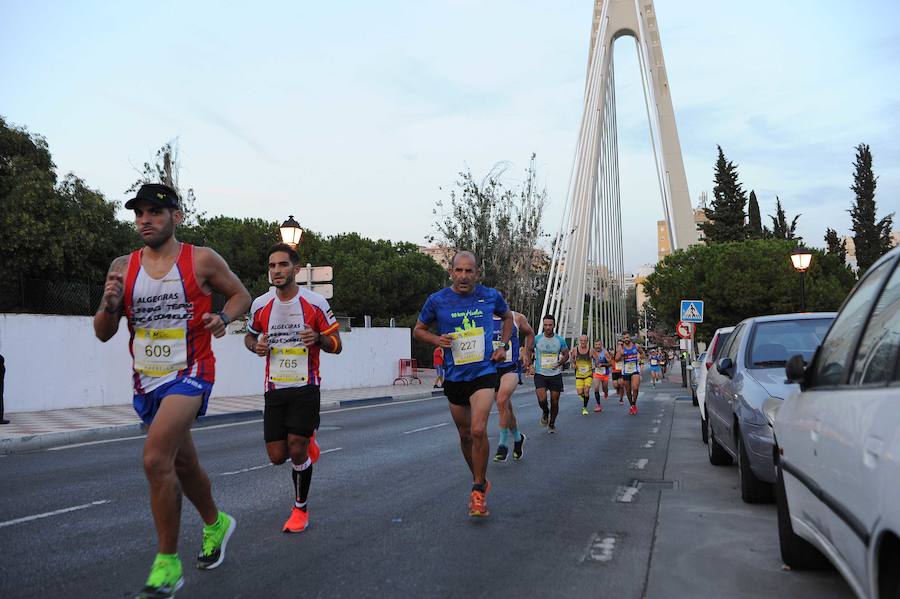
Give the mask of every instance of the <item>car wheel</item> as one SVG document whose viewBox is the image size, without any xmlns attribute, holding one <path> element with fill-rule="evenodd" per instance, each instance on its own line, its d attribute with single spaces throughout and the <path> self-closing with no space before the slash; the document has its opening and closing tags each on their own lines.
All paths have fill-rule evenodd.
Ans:
<svg viewBox="0 0 900 599">
<path fill-rule="evenodd" d="M 716 440 L 713 428 L 707 420 L 708 440 L 708 451 L 709 461 L 712 465 L 723 466 L 732 464 L 732 457 L 727 452 Z"/>
<path fill-rule="evenodd" d="M 776 466 L 776 477 L 775 492 L 777 504 L 777 520 L 780 549 L 782 560 L 789 567 L 800 570 L 814 570 L 830 568 L 831 564 L 819 550 L 805 539 L 795 534 L 792 528 L 789 508 L 787 500 L 782 471 L 780 466 Z"/>
<path fill-rule="evenodd" d="M 701 422 L 701 438 L 704 443 L 708 443 L 708 423 L 701 412 L 700 418 Z"/>
<path fill-rule="evenodd" d="M 740 431 L 738 431 L 738 437 L 737 441 L 738 449 L 738 466 L 739 470 L 742 500 L 746 503 L 767 503 L 773 501 L 773 492 L 772 485 L 759 479 L 753 472 L 751 468 L 748 453 Z"/>
</svg>

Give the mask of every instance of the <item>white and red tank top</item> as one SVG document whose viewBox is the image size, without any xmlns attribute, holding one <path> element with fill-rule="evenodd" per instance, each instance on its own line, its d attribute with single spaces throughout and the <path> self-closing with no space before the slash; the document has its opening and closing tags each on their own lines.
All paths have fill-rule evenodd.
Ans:
<svg viewBox="0 0 900 599">
<path fill-rule="evenodd" d="M 307 326 L 323 335 L 331 334 L 338 329 L 339 325 L 326 299 L 321 295 L 299 286 L 298 293 L 286 302 L 279 299 L 274 288 L 254 300 L 251 307 L 251 319 L 247 329 L 256 335 L 265 334 L 270 350 L 266 365 L 264 387 L 266 391 L 278 389 L 321 384 L 319 361 L 321 350 L 317 344 L 306 348 L 299 335 Z"/>
<path fill-rule="evenodd" d="M 124 310 L 130 333 L 130 348 L 133 359 L 135 393 L 146 393 L 181 376 L 195 377 L 212 383 L 215 377 L 215 360 L 211 347 L 211 332 L 206 330 L 201 316 L 212 311 L 211 294 L 205 292 L 196 280 L 193 259 L 194 246 L 182 242 L 179 255 L 169 272 L 160 279 L 153 279 L 141 265 L 142 249 L 131 253 L 125 277 Z"/>
</svg>

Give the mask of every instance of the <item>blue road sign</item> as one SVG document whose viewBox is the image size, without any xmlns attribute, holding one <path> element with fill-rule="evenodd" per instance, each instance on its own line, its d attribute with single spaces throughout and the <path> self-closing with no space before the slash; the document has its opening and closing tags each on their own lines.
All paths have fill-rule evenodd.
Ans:
<svg viewBox="0 0 900 599">
<path fill-rule="evenodd" d="M 703 322 L 704 303 L 703 300 L 681 300 L 680 305 L 680 320 L 684 322 L 699 323 Z"/>
</svg>

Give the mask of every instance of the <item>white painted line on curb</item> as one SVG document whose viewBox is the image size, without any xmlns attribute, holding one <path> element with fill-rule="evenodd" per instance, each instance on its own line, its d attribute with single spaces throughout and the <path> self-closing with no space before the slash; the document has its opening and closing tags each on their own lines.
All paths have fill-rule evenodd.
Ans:
<svg viewBox="0 0 900 599">
<path fill-rule="evenodd" d="M 0 528 L 45 518 L 71 512 L 81 510 L 100 505 L 106 504 L 111 502 L 111 500 L 99 500 L 87 504 L 66 508 L 44 513 L 15 519 L 3 522 L 0 522 Z"/>
<path fill-rule="evenodd" d="M 639 491 L 639 487 L 635 486 L 629 487 L 619 487 L 615 499 L 616 502 L 629 503 L 633 502 L 634 498 Z"/>
<path fill-rule="evenodd" d="M 450 423 L 444 423 L 438 424 L 419 428 L 408 431 L 403 432 L 402 434 L 408 434 L 425 431 L 434 429 L 446 426 Z"/>
<path fill-rule="evenodd" d="M 654 440 L 647 440 L 642 447 L 645 448 L 651 448 L 654 446 L 655 442 Z"/>
<path fill-rule="evenodd" d="M 649 460 L 645 458 L 633 460 L 630 465 L 631 469 L 643 470 L 649 462 Z"/>
</svg>

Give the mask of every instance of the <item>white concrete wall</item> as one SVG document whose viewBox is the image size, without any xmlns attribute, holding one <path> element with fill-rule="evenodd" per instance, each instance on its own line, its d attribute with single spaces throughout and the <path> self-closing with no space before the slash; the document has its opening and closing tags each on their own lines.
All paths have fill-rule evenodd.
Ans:
<svg viewBox="0 0 900 599">
<path fill-rule="evenodd" d="M 94 337 L 92 317 L 18 314 L 0 314 L 0 349 L 6 364 L 4 403 L 6 413 L 121 404 L 131 402 L 133 392 L 131 380 L 131 359 L 128 349 L 128 333 L 124 321 L 116 336 L 104 344 Z M 399 358 L 410 358 L 410 328 L 369 328 L 342 334 L 344 348 L 340 355 L 321 354 L 322 389 L 338 389 L 390 385 L 397 375 Z M 264 361 L 246 350 L 243 345 L 243 335 L 230 334 L 212 341 L 216 358 L 216 381 L 212 397 L 262 394 Z"/>
</svg>

